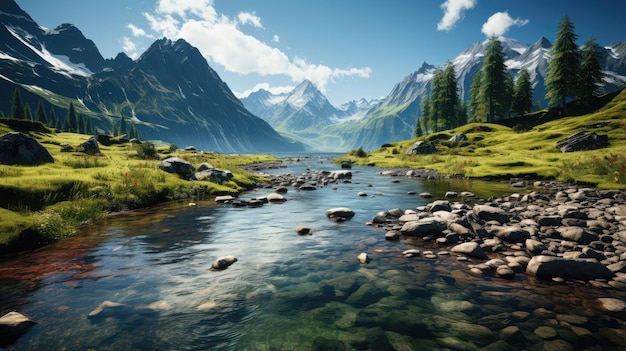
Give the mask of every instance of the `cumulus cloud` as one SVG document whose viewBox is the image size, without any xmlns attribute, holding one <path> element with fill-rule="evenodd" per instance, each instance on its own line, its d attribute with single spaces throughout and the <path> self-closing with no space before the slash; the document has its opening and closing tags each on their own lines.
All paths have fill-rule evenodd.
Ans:
<svg viewBox="0 0 626 351">
<path fill-rule="evenodd" d="M 237 16 L 238 19 L 240 23 L 244 25 L 249 23 L 258 28 L 263 28 L 262 24 L 261 23 L 261 19 L 254 13 L 240 12 Z"/>
<path fill-rule="evenodd" d="M 482 33 L 489 37 L 494 36 L 498 37 L 504 35 L 508 31 L 510 27 L 515 26 L 521 27 L 529 23 L 529 19 L 522 19 L 518 18 L 514 19 L 506 12 L 497 12 L 488 18 L 488 20 L 483 24 L 482 29 Z"/>
<path fill-rule="evenodd" d="M 272 39 L 273 42 L 278 43 L 280 42 L 280 39 L 278 35 L 274 35 Z"/>
<path fill-rule="evenodd" d="M 476 4 L 478 0 L 446 0 L 441 6 L 445 14 L 437 25 L 437 29 L 440 31 L 448 31 L 452 29 L 459 20 L 461 20 L 464 11 L 473 8 Z"/>
<path fill-rule="evenodd" d="M 233 92 L 237 98 L 241 98 L 248 97 L 251 93 L 256 92 L 262 89 L 270 92 L 275 95 L 287 93 L 291 92 L 294 88 L 294 86 L 270 86 L 270 83 L 264 82 L 256 85 L 251 89 L 246 90 L 243 92 Z"/>
<path fill-rule="evenodd" d="M 298 83 L 304 79 L 308 79 L 315 83 L 321 91 L 325 91 L 326 86 L 335 79 L 347 76 L 369 77 L 371 73 L 370 67 L 344 69 L 332 68 L 325 65 L 310 63 L 304 58 L 290 57 L 280 50 L 242 31 L 238 26 L 244 24 L 251 24 L 258 28 L 263 28 L 260 18 L 253 13 L 239 13 L 235 19 L 215 12 L 212 1 L 206 0 L 159 0 L 155 13 L 144 13 L 144 17 L 148 20 L 151 30 L 171 39 L 183 38 L 198 49 L 208 61 L 223 66 L 226 71 L 240 74 L 277 75 L 287 76 L 293 81 Z M 279 38 L 276 34 L 272 40 L 277 43 Z"/>
<path fill-rule="evenodd" d="M 134 59 L 138 57 L 136 44 L 129 38 L 125 36 L 122 40 L 122 48 L 125 53 L 130 57 Z"/>
<path fill-rule="evenodd" d="M 150 34 L 149 34 L 144 30 L 132 24 L 128 24 L 127 27 L 128 28 L 131 30 L 133 36 L 138 37 L 154 38 L 154 36 Z"/>
</svg>

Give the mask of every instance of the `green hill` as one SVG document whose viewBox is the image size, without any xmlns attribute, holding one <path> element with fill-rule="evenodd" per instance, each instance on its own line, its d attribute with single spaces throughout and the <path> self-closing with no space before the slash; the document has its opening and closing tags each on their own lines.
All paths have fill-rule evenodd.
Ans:
<svg viewBox="0 0 626 351">
<path fill-rule="evenodd" d="M 355 164 L 388 167 L 404 167 L 432 169 L 444 173 L 480 178 L 520 176 L 528 175 L 556 179 L 561 181 L 585 183 L 604 188 L 626 188 L 626 88 L 618 92 L 600 97 L 598 101 L 599 106 L 595 112 L 582 115 L 561 116 L 553 110 L 545 110 L 513 120 L 502 121 L 501 124 L 470 124 L 454 129 L 428 135 L 419 138 L 397 142 L 368 153 L 367 157 L 360 158 L 347 155 L 344 159 L 350 158 Z M 557 147 L 557 141 L 581 131 L 591 132 L 608 136 L 609 146 L 602 149 L 563 153 Z M 427 154 L 405 154 L 407 150 L 417 141 L 432 143 L 437 153 Z M 467 136 L 467 141 L 456 143 L 447 140 L 460 132 Z M 575 114 L 579 111 L 572 107 L 571 111 Z"/>
</svg>

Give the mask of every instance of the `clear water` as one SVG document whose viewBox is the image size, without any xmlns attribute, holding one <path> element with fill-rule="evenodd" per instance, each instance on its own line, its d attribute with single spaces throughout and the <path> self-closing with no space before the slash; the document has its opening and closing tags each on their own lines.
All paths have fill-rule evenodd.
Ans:
<svg viewBox="0 0 626 351">
<path fill-rule="evenodd" d="M 445 255 L 433 260 L 421 257 L 405 258 L 400 253 L 423 242 L 386 242 L 383 230 L 365 225 L 376 212 L 398 207 L 406 209 L 426 204 L 426 200 L 406 193 L 428 191 L 440 197 L 446 190 L 496 189 L 503 194 L 515 191 L 504 185 L 475 182 L 438 182 L 378 175 L 379 168 L 353 168 L 353 183 L 307 191 L 288 190 L 286 203 L 253 208 L 236 208 L 200 202 L 195 206 L 175 204 L 108 218 L 100 223 L 79 229 L 81 234 L 39 251 L 0 262 L 0 313 L 17 310 L 38 322 L 35 327 L 7 348 L 11 350 L 433 350 L 469 350 L 485 347 L 495 350 L 544 349 L 578 349 L 609 350 L 626 348 L 625 316 L 600 310 L 597 297 L 615 297 L 626 301 L 626 293 L 575 283 L 559 284 L 539 281 L 520 273 L 512 282 L 493 277 L 471 275 L 465 263 Z M 271 172 L 301 174 L 308 168 L 333 170 L 338 168 L 323 157 L 310 157 Z M 325 218 L 326 209 L 345 205 L 357 212 L 353 220 L 337 224 Z M 223 272 L 209 270 L 214 259 L 233 254 L 239 260 Z M 109 309 L 92 318 L 88 315 L 106 300 L 123 306 Z M 313 236 L 297 236 L 294 229 L 301 224 L 312 228 Z M 360 252 L 368 252 L 372 261 L 364 266 L 355 259 Z M 549 327 L 556 334 L 542 338 L 534 332 L 541 327 Z M 251 198 L 268 194 L 272 189 L 260 189 L 241 196 Z M 519 333 L 509 337 L 503 329 L 510 326 L 519 327 Z M 367 197 L 356 196 L 359 191 L 367 192 Z M 445 248 L 428 247 L 437 253 Z"/>
</svg>

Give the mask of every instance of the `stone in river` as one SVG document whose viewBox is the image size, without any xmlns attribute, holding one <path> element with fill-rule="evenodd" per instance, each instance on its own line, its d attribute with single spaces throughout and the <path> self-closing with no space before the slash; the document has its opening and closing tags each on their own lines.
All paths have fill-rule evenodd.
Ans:
<svg viewBox="0 0 626 351">
<path fill-rule="evenodd" d="M 0 345 L 2 345 L 4 337 L 14 338 L 18 337 L 27 332 L 30 328 L 36 324 L 36 323 L 24 315 L 16 311 L 12 311 L 5 314 L 4 316 L 0 317 Z"/>
<path fill-rule="evenodd" d="M 311 228 L 304 226 L 297 226 L 295 230 L 298 235 L 312 235 L 311 230 Z"/>
<path fill-rule="evenodd" d="M 465 243 L 459 244 L 453 247 L 450 251 L 456 253 L 460 253 L 473 258 L 486 259 L 488 258 L 479 244 L 475 242 L 467 242 Z"/>
<path fill-rule="evenodd" d="M 362 264 L 367 264 L 370 260 L 369 255 L 367 253 L 363 252 L 364 253 L 360 253 L 357 257 L 357 260 Z"/>
<path fill-rule="evenodd" d="M 227 256 L 220 258 L 213 262 L 211 269 L 214 270 L 223 270 L 227 268 L 237 261 L 238 259 L 234 256 Z"/>
</svg>

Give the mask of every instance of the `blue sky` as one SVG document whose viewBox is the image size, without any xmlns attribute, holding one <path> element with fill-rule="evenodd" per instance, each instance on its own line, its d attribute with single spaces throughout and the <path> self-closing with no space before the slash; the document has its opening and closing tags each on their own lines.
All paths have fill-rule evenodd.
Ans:
<svg viewBox="0 0 626 351">
<path fill-rule="evenodd" d="M 418 69 L 424 61 L 437 66 L 443 65 L 476 41 L 484 41 L 489 34 L 503 35 L 531 45 L 543 35 L 553 43 L 559 23 L 566 13 L 572 20 L 581 45 L 593 36 L 601 46 L 626 40 L 626 0 L 315 0 L 118 0 L 96 1 L 74 0 L 15 0 L 37 22 L 44 27 L 53 28 L 63 23 L 72 23 L 97 45 L 105 58 L 111 58 L 121 51 L 136 59 L 155 39 L 166 37 L 171 39 L 182 38 L 199 48 L 211 66 L 239 97 L 259 87 L 274 91 L 289 89 L 305 79 L 311 80 L 323 91 L 332 103 L 337 105 L 355 99 L 384 97 L 403 78 Z"/>
</svg>

